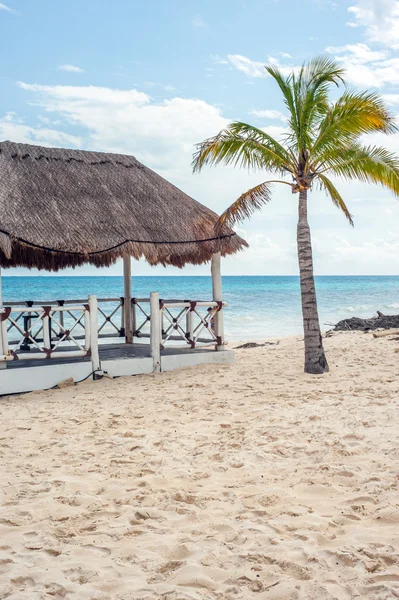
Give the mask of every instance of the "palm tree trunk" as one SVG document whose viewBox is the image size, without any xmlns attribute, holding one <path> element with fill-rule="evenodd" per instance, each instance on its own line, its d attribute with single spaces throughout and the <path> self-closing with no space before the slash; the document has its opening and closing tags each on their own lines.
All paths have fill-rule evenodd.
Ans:
<svg viewBox="0 0 399 600">
<path fill-rule="evenodd" d="M 320 374 L 329 370 L 323 347 L 318 314 L 316 294 L 314 280 L 312 251 L 310 230 L 307 217 L 307 190 L 302 190 L 299 195 L 299 204 L 297 232 L 297 243 L 300 278 L 302 308 L 304 332 L 305 354 L 305 362 L 304 369 L 306 373 L 316 374 Z"/>
</svg>

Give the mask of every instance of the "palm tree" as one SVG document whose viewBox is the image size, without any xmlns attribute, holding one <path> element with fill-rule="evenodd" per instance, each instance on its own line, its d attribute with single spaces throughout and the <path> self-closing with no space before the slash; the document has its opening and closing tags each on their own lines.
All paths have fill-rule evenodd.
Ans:
<svg viewBox="0 0 399 600">
<path fill-rule="evenodd" d="M 266 66 L 266 70 L 279 86 L 288 111 L 287 132 L 279 142 L 263 130 L 242 122 L 233 122 L 216 136 L 198 144 L 193 161 L 193 171 L 200 171 L 205 164 L 216 165 L 220 163 L 268 172 L 274 176 L 272 180 L 265 181 L 244 193 L 223 213 L 218 222 L 219 231 L 224 224 L 232 226 L 251 215 L 271 200 L 273 184 L 280 183 L 290 187 L 293 194 L 298 194 L 297 250 L 298 254 L 305 348 L 305 373 L 320 374 L 329 370 L 323 347 L 319 321 L 314 280 L 311 238 L 307 215 L 307 193 L 317 187 L 322 188 L 353 226 L 352 217 L 342 197 L 330 177 L 380 184 L 399 196 L 399 158 L 382 147 L 365 145 L 362 139 L 364 134 L 376 132 L 392 133 L 397 130 L 392 116 L 377 93 L 361 92 L 345 89 L 336 102 L 329 99 L 330 88 L 344 83 L 344 70 L 326 54 L 312 60 L 286 77 L 274 66 Z"/>
</svg>

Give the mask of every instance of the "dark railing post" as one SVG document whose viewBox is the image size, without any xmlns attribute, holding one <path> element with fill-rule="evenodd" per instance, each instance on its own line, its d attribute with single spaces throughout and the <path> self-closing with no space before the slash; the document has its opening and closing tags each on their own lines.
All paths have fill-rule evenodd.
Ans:
<svg viewBox="0 0 399 600">
<path fill-rule="evenodd" d="M 119 337 L 125 337 L 125 320 L 124 301 L 124 297 L 120 297 L 121 315 L 121 324 L 119 333 Z"/>
</svg>

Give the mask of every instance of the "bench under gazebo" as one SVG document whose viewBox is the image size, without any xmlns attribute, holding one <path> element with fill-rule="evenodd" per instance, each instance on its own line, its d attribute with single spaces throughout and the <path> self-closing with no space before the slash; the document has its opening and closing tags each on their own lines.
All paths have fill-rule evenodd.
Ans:
<svg viewBox="0 0 399 600">
<path fill-rule="evenodd" d="M 74 150 L 47 148 L 8 142 L 0 143 L 0 268 L 24 267 L 53 271 L 88 264 L 106 268 L 123 258 L 124 294 L 121 298 L 97 298 L 88 291 L 87 298 L 69 298 L 67 290 L 61 290 L 58 299 L 32 299 L 28 297 L 10 303 L 0 295 L 0 395 L 51 387 L 70 376 L 76 381 L 104 373 L 114 376 L 127 375 L 174 369 L 202 363 L 225 363 L 234 360 L 233 352 L 225 350 L 223 326 L 223 304 L 220 263 L 222 256 L 233 254 L 248 244 L 228 227 L 216 235 L 215 226 L 218 217 L 214 212 L 190 197 L 131 156 Z M 186 264 L 211 263 L 213 298 L 209 299 L 161 299 L 156 290 L 147 298 L 136 298 L 132 289 L 131 258 L 138 260 L 143 257 L 149 264 L 182 267 Z"/>
</svg>

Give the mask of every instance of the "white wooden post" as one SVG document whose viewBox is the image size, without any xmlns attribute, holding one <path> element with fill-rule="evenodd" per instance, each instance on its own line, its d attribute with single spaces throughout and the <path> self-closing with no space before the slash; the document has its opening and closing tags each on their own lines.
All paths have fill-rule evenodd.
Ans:
<svg viewBox="0 0 399 600">
<path fill-rule="evenodd" d="M 194 333 L 194 313 L 189 307 L 186 314 L 186 330 L 187 338 L 188 340 L 193 341 Z"/>
<path fill-rule="evenodd" d="M 96 295 L 89 295 L 88 299 L 90 314 L 90 345 L 92 365 L 92 369 L 93 373 L 100 370 L 100 363 L 98 343 L 98 303 Z M 94 376 L 95 379 L 95 373 Z"/>
<path fill-rule="evenodd" d="M 132 302 L 132 338 L 134 344 L 134 333 L 136 332 L 137 328 L 137 310 L 136 303 L 135 300 L 133 304 Z"/>
<path fill-rule="evenodd" d="M 85 349 L 86 351 L 90 351 L 91 339 L 91 334 L 90 329 L 91 325 L 90 320 L 90 306 L 88 311 L 86 308 L 84 315 L 84 320 L 85 340 Z"/>
<path fill-rule="evenodd" d="M 0 353 L 5 356 L 8 352 L 7 335 L 7 326 L 2 324 L 7 322 L 0 320 Z M 0 269 L 0 310 L 3 309 L 2 283 L 2 278 L 1 267 Z M 0 361 L 0 369 L 5 369 L 7 366 L 5 361 Z M 1 314 L 0 317 L 1 320 Z"/>
<path fill-rule="evenodd" d="M 57 314 L 59 314 L 59 318 L 58 320 L 60 325 L 58 333 L 60 337 L 62 337 L 64 332 L 64 311 L 61 311 Z M 63 305 L 64 307 L 64 301 L 57 301 L 58 305 L 62 307 Z"/>
<path fill-rule="evenodd" d="M 161 372 L 161 356 L 160 352 L 161 346 L 161 314 L 159 302 L 159 292 L 150 292 L 150 314 L 151 318 L 150 323 L 150 332 L 151 354 L 153 361 L 153 372 Z"/>
<path fill-rule="evenodd" d="M 43 348 L 46 350 L 50 351 L 51 349 L 51 345 L 50 324 L 50 318 L 48 314 L 46 314 L 46 315 L 42 317 L 43 329 Z"/>
<path fill-rule="evenodd" d="M 131 259 L 130 255 L 124 255 L 123 259 L 124 273 L 124 308 L 123 306 L 124 314 L 125 340 L 127 344 L 133 344 L 133 331 L 132 308 L 132 292 L 131 269 Z"/>
<path fill-rule="evenodd" d="M 212 285 L 213 301 L 219 302 L 223 302 L 222 291 L 221 264 L 221 257 L 220 253 L 212 255 L 211 264 Z M 220 343 L 216 347 L 216 351 L 224 350 L 224 334 L 223 311 L 222 307 L 215 315 L 214 319 L 215 321 L 215 333 Z"/>
</svg>

